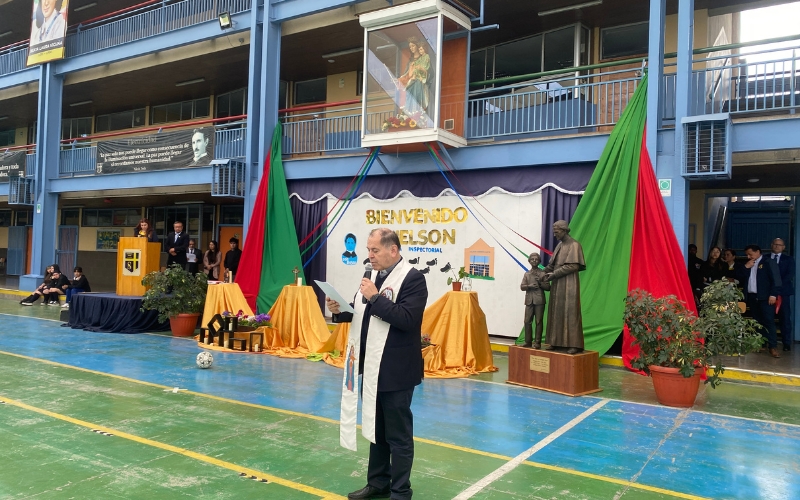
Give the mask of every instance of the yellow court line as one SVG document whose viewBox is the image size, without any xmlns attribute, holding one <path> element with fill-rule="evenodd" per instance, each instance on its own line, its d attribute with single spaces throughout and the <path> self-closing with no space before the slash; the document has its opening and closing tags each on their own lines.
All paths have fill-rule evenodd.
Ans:
<svg viewBox="0 0 800 500">
<path fill-rule="evenodd" d="M 278 477 L 221 460 L 175 446 L 134 435 L 112 428 L 84 421 L 36 407 L 0 395 L 0 400 L 10 405 L 74 424 L 85 428 L 98 430 L 142 444 L 165 450 L 240 473 L 245 473 L 250 476 L 255 476 L 292 489 L 318 496 L 324 499 L 344 499 L 345 497 Z"/>
<path fill-rule="evenodd" d="M 596 475 L 549 465 L 526 461 L 522 463 L 534 466 L 575 475 L 589 477 L 596 480 L 618 484 L 623 484 L 634 488 L 665 493 L 679 498 L 698 499 L 702 498 L 646 485 L 604 476 Z M 164 389 L 172 389 L 174 388 L 117 375 L 74 366 L 52 361 L 4 351 L 0 351 L 1 354 L 60 367 L 108 377 L 128 382 Z M 203 393 L 186 390 L 182 390 L 181 392 L 222 402 L 245 406 L 324 422 L 338 425 L 339 421 L 318 416 L 224 398 Z M 507 461 L 511 460 L 513 457 L 483 451 L 419 437 L 414 437 L 414 441 L 476 455 Z"/>
</svg>

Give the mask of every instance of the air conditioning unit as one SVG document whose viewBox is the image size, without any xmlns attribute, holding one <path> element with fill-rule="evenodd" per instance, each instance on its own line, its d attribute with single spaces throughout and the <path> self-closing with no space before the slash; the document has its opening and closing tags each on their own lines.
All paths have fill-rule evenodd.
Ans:
<svg viewBox="0 0 800 500">
<path fill-rule="evenodd" d="M 9 188 L 8 205 L 34 205 L 34 179 L 21 176 L 17 177 L 10 177 L 9 182 Z"/>
<path fill-rule="evenodd" d="M 215 197 L 227 197 L 244 198 L 245 194 L 245 164 L 241 161 L 225 159 L 211 160 L 212 172 L 211 195 Z"/>
<path fill-rule="evenodd" d="M 728 114 L 716 114 L 688 117 L 683 119 L 682 124 L 684 131 L 684 148 L 682 158 L 682 175 L 688 179 L 730 179 L 732 170 L 730 139 L 731 127 L 731 122 Z"/>
</svg>

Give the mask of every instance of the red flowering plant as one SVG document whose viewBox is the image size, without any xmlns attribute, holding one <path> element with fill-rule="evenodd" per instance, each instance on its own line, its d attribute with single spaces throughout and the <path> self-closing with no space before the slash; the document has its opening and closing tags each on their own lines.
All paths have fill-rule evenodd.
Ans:
<svg viewBox="0 0 800 500">
<path fill-rule="evenodd" d="M 421 110 L 410 113 L 401 108 L 397 115 L 390 115 L 384 122 L 382 126 L 382 131 L 386 132 L 406 130 L 412 130 L 425 127 L 426 118 Z"/>
<path fill-rule="evenodd" d="M 692 377 L 697 367 L 708 368 L 713 367 L 713 373 L 708 376 L 706 382 L 715 388 L 720 382 L 720 376 L 724 371 L 722 356 L 734 354 L 744 354 L 758 350 L 763 341 L 758 329 L 758 325 L 754 320 L 743 317 L 738 304 L 742 297 L 741 291 L 732 284 L 722 279 L 706 287 L 701 299 L 701 307 L 699 317 L 674 295 L 656 298 L 645 290 L 637 289 L 630 292 L 625 300 L 624 322 L 634 340 L 633 345 L 639 347 L 640 352 L 631 362 L 631 366 L 649 374 L 651 366 L 678 368 L 684 377 Z"/>
</svg>

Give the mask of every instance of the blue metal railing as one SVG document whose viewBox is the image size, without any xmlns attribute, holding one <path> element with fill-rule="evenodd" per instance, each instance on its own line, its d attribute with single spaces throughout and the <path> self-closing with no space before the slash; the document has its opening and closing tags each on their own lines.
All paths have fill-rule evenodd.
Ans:
<svg viewBox="0 0 800 500">
<path fill-rule="evenodd" d="M 0 54 L 0 75 L 10 74 L 25 69 L 26 67 L 27 52 L 28 50 L 27 45 L 19 48 L 15 47 Z"/>
<path fill-rule="evenodd" d="M 66 56 L 69 57 L 92 52 L 154 36 L 186 27 L 217 19 L 219 14 L 226 11 L 235 14 L 249 10 L 252 0 L 185 0 L 169 5 L 165 5 L 131 15 L 127 12 L 122 19 L 104 19 L 99 25 L 86 27 L 78 26 L 76 34 L 68 34 L 66 41 Z"/>
<path fill-rule="evenodd" d="M 94 174 L 96 163 L 96 146 L 91 146 L 87 147 L 73 147 L 66 149 L 60 151 L 59 176 L 68 176 Z"/>
<path fill-rule="evenodd" d="M 231 124 L 227 124 L 222 128 L 218 128 L 215 133 L 215 158 L 236 159 L 246 157 L 246 144 L 247 126 L 246 122 L 238 122 Z"/>
<path fill-rule="evenodd" d="M 31 177 L 34 175 L 37 155 L 35 152 L 30 154 L 26 154 L 26 170 L 25 168 L 26 177 Z"/>
</svg>

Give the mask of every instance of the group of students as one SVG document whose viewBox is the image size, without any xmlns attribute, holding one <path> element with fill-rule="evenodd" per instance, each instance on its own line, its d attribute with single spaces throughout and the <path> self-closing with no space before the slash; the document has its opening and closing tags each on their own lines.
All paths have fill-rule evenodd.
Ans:
<svg viewBox="0 0 800 500">
<path fill-rule="evenodd" d="M 727 279 L 732 282 L 737 281 L 737 274 L 741 272 L 742 263 L 736 261 L 736 254 L 735 250 L 728 248 L 723 251 L 717 246 L 712 247 L 708 255 L 708 259 L 704 261 L 697 256 L 697 246 L 691 243 L 688 248 L 689 254 L 688 270 L 691 285 L 695 295 L 702 294 L 702 290 L 709 284 L 720 279 Z"/>
<path fill-rule="evenodd" d="M 200 273 L 200 251 L 196 247 L 196 241 L 183 232 L 183 223 L 178 221 L 173 224 L 173 231 L 167 235 L 167 266 L 174 264 L 180 265 L 186 270 L 194 274 Z M 203 272 L 211 282 L 220 280 L 220 266 L 224 263 L 224 268 L 236 275 L 241 257 L 242 251 L 238 248 L 239 240 L 234 237 L 229 240 L 230 250 L 225 253 L 224 260 L 217 241 L 213 240 L 209 241 L 207 250 L 202 255 Z M 158 237 L 148 219 L 142 219 L 136 227 L 133 233 L 139 237 L 145 237 L 151 242 L 159 242 Z"/>
<path fill-rule="evenodd" d="M 61 306 L 68 309 L 72 298 L 76 293 L 90 292 L 91 290 L 88 280 L 84 275 L 81 267 L 76 266 L 73 271 L 73 278 L 71 281 L 65 276 L 61 272 L 58 264 L 53 264 L 47 267 L 44 280 L 31 295 L 19 302 L 24 306 L 32 306 L 41 296 L 43 299 L 42 305 L 60 305 L 60 296 L 65 295 L 67 301 Z"/>
</svg>

